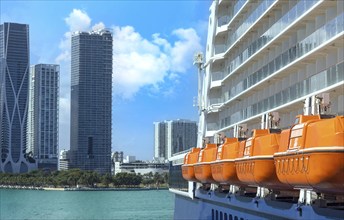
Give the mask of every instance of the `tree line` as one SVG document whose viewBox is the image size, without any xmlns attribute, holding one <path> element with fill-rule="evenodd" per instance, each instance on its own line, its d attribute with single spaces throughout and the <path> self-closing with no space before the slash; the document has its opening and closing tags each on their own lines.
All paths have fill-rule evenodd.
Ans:
<svg viewBox="0 0 344 220">
<path fill-rule="evenodd" d="M 141 187 L 166 185 L 168 182 L 168 173 L 161 174 L 152 172 L 143 175 L 132 173 L 118 173 L 114 176 L 107 174 L 101 175 L 93 171 L 85 171 L 78 169 L 70 169 L 72 170 L 56 171 L 51 172 L 42 170 L 37 170 L 27 173 L 18 174 L 0 173 L 0 185 L 30 186 L 39 187 L 75 187 L 79 186 L 88 187 Z"/>
</svg>

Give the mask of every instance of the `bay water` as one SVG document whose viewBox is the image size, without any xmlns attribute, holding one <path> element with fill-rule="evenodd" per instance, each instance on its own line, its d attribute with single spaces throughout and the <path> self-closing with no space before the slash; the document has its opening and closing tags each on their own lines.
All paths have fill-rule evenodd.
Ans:
<svg viewBox="0 0 344 220">
<path fill-rule="evenodd" d="M 63 220 L 88 219 L 92 220 L 103 219 L 131 219 L 135 220 L 148 219 L 164 220 L 173 219 L 174 199 L 174 195 L 167 190 L 128 191 L 47 191 L 27 190 L 5 189 L 0 189 L 0 220 L 26 219 L 39 220 Z"/>
</svg>

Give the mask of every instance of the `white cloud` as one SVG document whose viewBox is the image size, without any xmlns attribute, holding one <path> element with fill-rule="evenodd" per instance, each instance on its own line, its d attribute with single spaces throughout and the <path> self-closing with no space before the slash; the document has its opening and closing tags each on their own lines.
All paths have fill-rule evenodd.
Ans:
<svg viewBox="0 0 344 220">
<path fill-rule="evenodd" d="M 100 30 L 105 28 L 105 26 L 103 22 L 98 22 L 100 23 L 95 24 L 92 28 L 93 31 Z"/>
<path fill-rule="evenodd" d="M 191 62 L 195 52 L 201 51 L 202 48 L 200 44 L 201 39 L 200 38 L 197 34 L 195 30 L 191 28 L 187 29 L 178 29 L 173 31 L 172 33 L 177 36 L 180 40 L 176 42 L 175 43 L 171 50 L 172 66 L 171 70 L 174 71 L 184 73 L 188 68 L 192 66 L 192 62 Z"/>
<path fill-rule="evenodd" d="M 167 80 L 176 80 L 178 83 L 179 74 L 184 73 L 192 64 L 192 58 L 194 53 L 202 49 L 199 38 L 195 30 L 191 28 L 187 29 L 178 29 L 172 32 L 177 39 L 172 46 L 166 39 L 160 37 L 160 34 L 156 33 L 152 35 L 152 40 L 150 41 L 144 38 L 130 26 L 124 27 L 113 27 L 114 54 L 113 58 L 114 62 L 114 88 L 115 94 L 127 98 L 131 98 L 142 88 L 146 86 L 154 87 L 151 91 L 161 92 L 161 94 L 173 94 L 171 87 L 167 88 L 156 85 L 162 84 Z M 159 91 L 164 88 L 167 92 Z"/>
<path fill-rule="evenodd" d="M 90 24 L 91 24 L 91 20 L 87 13 L 84 11 L 77 9 L 73 9 L 73 10 L 69 15 L 69 16 L 65 18 L 65 21 L 66 23 L 69 27 L 71 32 L 78 31 L 85 31 L 89 30 Z"/>
<path fill-rule="evenodd" d="M 61 52 L 55 60 L 57 63 L 66 62 L 70 62 L 71 57 L 70 53 L 71 47 L 71 37 L 73 32 L 80 31 L 86 31 L 90 29 L 91 21 L 91 19 L 86 12 L 83 11 L 78 9 L 73 9 L 73 10 L 69 15 L 69 16 L 64 19 L 69 29 L 69 31 L 64 34 L 64 38 L 61 41 L 59 45 Z M 101 21 L 100 23 L 96 24 L 93 28 L 104 27 L 104 25 Z"/>
</svg>

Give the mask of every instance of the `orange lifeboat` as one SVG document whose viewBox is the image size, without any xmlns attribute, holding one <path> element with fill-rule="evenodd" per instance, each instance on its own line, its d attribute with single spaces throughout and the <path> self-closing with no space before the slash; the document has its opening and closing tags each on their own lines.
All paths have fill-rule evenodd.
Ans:
<svg viewBox="0 0 344 220">
<path fill-rule="evenodd" d="M 289 136 L 289 138 L 284 138 L 284 143 L 279 152 L 274 154 L 275 163 L 277 175 L 280 181 L 289 185 L 295 188 L 301 188 L 312 189 L 319 192 L 336 193 L 344 194 L 344 116 L 339 116 L 328 119 L 320 119 L 320 116 L 298 116 L 300 122 L 293 126 L 289 132 L 285 132 L 285 136 Z"/>
<path fill-rule="evenodd" d="M 278 152 L 279 147 L 280 135 L 280 130 L 272 129 L 257 129 L 253 131 L 253 137 L 249 138 L 246 142 L 244 150 L 242 157 L 235 160 L 238 176 L 239 180 L 249 185 L 259 186 L 264 187 L 273 188 L 277 189 L 288 188 L 288 185 L 282 184 L 277 177 L 275 169 L 274 161 L 273 157 L 274 153 Z"/>
<path fill-rule="evenodd" d="M 232 184 L 241 185 L 240 181 L 238 179 L 235 166 L 235 160 L 238 156 L 240 144 L 238 138 L 226 138 L 224 144 L 218 147 L 217 152 L 216 159 L 217 160 L 211 163 L 211 168 L 212 176 L 215 181 L 220 184 Z M 243 144 L 246 142 L 244 141 L 241 143 Z"/>
<path fill-rule="evenodd" d="M 192 181 L 197 181 L 195 177 L 194 168 L 194 164 L 198 161 L 199 153 L 201 149 L 199 148 L 192 148 L 190 152 L 185 155 L 184 159 L 184 163 L 182 166 L 182 175 L 185 180 Z"/>
<path fill-rule="evenodd" d="M 198 181 L 202 183 L 211 183 L 215 182 L 213 178 L 212 179 L 211 167 L 210 163 L 216 160 L 217 145 L 215 144 L 207 144 L 205 148 L 201 150 L 199 154 L 198 163 L 195 164 L 195 176 Z"/>
</svg>

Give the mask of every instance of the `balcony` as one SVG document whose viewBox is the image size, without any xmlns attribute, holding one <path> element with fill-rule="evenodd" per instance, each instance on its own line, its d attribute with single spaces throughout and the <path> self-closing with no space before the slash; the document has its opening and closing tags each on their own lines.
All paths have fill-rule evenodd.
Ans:
<svg viewBox="0 0 344 220">
<path fill-rule="evenodd" d="M 226 45 L 224 44 L 216 44 L 214 47 L 214 54 L 216 55 L 222 53 L 224 53 L 226 48 Z"/>
<path fill-rule="evenodd" d="M 219 124 L 217 123 L 207 123 L 206 126 L 206 135 L 204 136 L 209 137 L 215 136 L 214 135 L 219 128 Z"/>
<path fill-rule="evenodd" d="M 224 16 L 222 16 L 218 18 L 216 33 L 217 31 L 217 34 L 221 32 L 225 32 L 227 30 L 230 19 L 230 17 L 226 15 Z"/>
<path fill-rule="evenodd" d="M 210 89 L 214 88 L 221 87 L 222 84 L 221 84 L 223 77 L 224 73 L 223 75 L 223 72 L 219 71 L 220 72 L 213 72 L 211 76 L 211 82 Z"/>
</svg>

